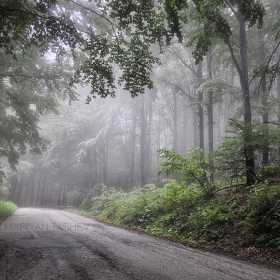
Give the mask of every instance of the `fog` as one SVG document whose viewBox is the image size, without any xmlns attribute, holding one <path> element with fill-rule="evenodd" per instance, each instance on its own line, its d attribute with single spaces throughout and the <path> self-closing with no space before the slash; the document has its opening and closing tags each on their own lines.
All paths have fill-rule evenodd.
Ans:
<svg viewBox="0 0 280 280">
<path fill-rule="evenodd" d="M 119 188 L 126 191 L 149 184 L 156 184 L 161 187 L 163 177 L 157 175 L 159 163 L 161 159 L 157 151 L 162 148 L 173 149 L 180 155 L 186 155 L 191 148 L 199 147 L 200 143 L 199 136 L 199 108 L 202 108 L 204 120 L 202 129 L 204 137 L 204 152 L 208 153 L 208 135 L 207 104 L 208 100 L 207 89 L 203 92 L 203 99 L 202 104 L 198 102 L 197 83 L 189 70 L 182 67 L 176 58 L 179 55 L 185 56 L 185 49 L 182 54 L 178 52 L 174 57 L 169 53 L 161 58 L 165 64 L 154 69 L 154 88 L 132 99 L 130 93 L 119 88 L 116 93 L 116 97 L 97 98 L 86 104 L 87 97 L 92 89 L 88 86 L 76 85 L 77 100 L 69 104 L 68 100 L 60 101 L 59 114 L 49 114 L 42 118 L 39 125 L 43 136 L 50 140 L 50 144 L 45 152 L 40 156 L 26 155 L 22 157 L 18 171 L 10 177 L 14 199 L 21 206 L 41 206 L 76 205 L 80 203 L 84 195 L 93 188 L 101 190 L 103 186 Z M 227 91 L 228 86 L 220 86 L 220 92 L 214 92 L 213 113 L 213 137 L 214 149 L 218 148 L 227 132 L 229 118 L 233 117 L 241 106 L 240 91 L 232 89 L 229 95 Z M 234 85 L 234 80 L 229 81 L 227 69 L 217 70 L 216 79 L 212 84 L 227 83 Z M 203 65 L 203 76 L 207 71 L 207 64 Z"/>
<path fill-rule="evenodd" d="M 178 155 L 187 156 L 191 149 L 200 147 L 202 156 L 219 149 L 226 137 L 243 134 L 246 126 L 256 123 L 260 126 L 279 121 L 280 78 L 279 73 L 279 46 L 272 43 L 280 39 L 267 29 L 261 33 L 253 24 L 249 29 L 233 18 L 232 10 L 222 10 L 231 27 L 230 37 L 226 43 L 216 34 L 204 53 L 199 48 L 199 40 L 190 40 L 194 34 L 200 34 L 200 24 L 194 21 L 181 26 L 182 43 L 175 35 L 168 43 L 156 44 L 158 39 L 140 29 L 142 33 L 138 37 L 132 32 L 140 27 L 134 22 L 123 34 L 122 28 L 116 28 L 121 22 L 118 16 L 110 18 L 103 6 L 81 1 L 77 4 L 71 1 L 54 7 L 52 11 L 54 16 L 71 15 L 68 20 L 78 20 L 72 27 L 61 25 L 62 33 L 56 31 L 39 38 L 34 48 L 22 53 L 22 44 L 17 42 L 19 60 L 13 60 L 2 51 L 3 63 L 1 81 L 3 95 L 0 99 L 3 131 L 4 138 L 1 149 L 1 167 L 6 175 L 6 187 L 10 189 L 10 199 L 20 206 L 46 206 L 79 205 L 86 194 L 93 189 L 99 191 L 106 186 L 127 191 L 150 184 L 162 187 L 165 176 L 157 175 L 161 158 L 158 151 L 162 149 L 174 150 Z M 268 148 L 252 148 L 247 145 L 255 137 L 249 138 L 244 135 L 245 147 L 239 160 L 245 162 L 246 176 L 250 175 L 247 167 L 254 168 L 268 162 L 275 153 L 275 149 L 268 155 Z M 220 171 L 209 175 L 211 181 L 228 173 L 228 169 L 225 165 Z M 273 70 L 275 65 L 275 75 L 263 74 L 264 63 Z M 276 25 L 278 18 L 273 14 L 267 24 Z M 154 22 L 141 18 L 146 27 Z M 11 137 L 9 123 L 16 124 Z M 238 36 L 243 32 L 247 42 Z M 254 178 L 247 178 L 247 183 L 251 183 Z M 28 39 L 36 32 L 32 29 Z M 129 15 L 133 17 L 138 15 L 134 12 Z M 210 165 L 217 164 L 210 159 Z M 244 127 L 239 123 L 244 121 Z"/>
</svg>

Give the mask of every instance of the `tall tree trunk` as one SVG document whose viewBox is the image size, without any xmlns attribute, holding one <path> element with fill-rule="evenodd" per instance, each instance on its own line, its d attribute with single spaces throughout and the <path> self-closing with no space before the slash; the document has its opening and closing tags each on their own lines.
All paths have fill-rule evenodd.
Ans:
<svg viewBox="0 0 280 280">
<path fill-rule="evenodd" d="M 19 206 L 21 206 L 21 196 L 23 184 L 23 180 L 21 177 L 18 183 L 16 198 L 16 204 Z"/>
<path fill-rule="evenodd" d="M 124 153 L 125 172 L 123 181 L 122 182 L 124 188 L 127 188 L 129 184 L 129 132 L 128 115 L 128 111 L 126 107 L 125 114 L 125 140 L 123 153 Z"/>
<path fill-rule="evenodd" d="M 49 186 L 48 191 L 47 201 L 49 206 L 52 205 L 52 188 L 53 187 Z"/>
<path fill-rule="evenodd" d="M 19 183 L 19 181 L 17 175 L 12 175 L 9 179 L 9 181 L 12 187 L 9 197 L 9 200 L 15 203 L 17 203 L 17 190 Z"/>
<path fill-rule="evenodd" d="M 198 112 L 196 107 L 193 107 L 192 109 L 193 125 L 193 148 L 195 148 L 199 146 L 198 127 L 199 127 L 198 116 Z"/>
<path fill-rule="evenodd" d="M 34 181 L 34 176 L 35 176 L 33 172 L 31 175 L 32 177 L 31 176 L 31 181 L 30 196 L 30 206 L 33 206 L 34 204 L 34 186 L 35 188 Z"/>
<path fill-rule="evenodd" d="M 62 203 L 61 204 L 62 206 L 66 206 L 67 204 L 67 188 L 64 186 L 63 185 L 62 192 Z"/>
<path fill-rule="evenodd" d="M 187 151 L 187 147 L 188 147 L 187 143 L 188 133 L 189 135 L 188 130 L 188 122 L 187 124 L 188 117 L 188 113 L 187 115 L 188 111 L 187 106 L 184 106 L 183 109 L 183 121 L 182 128 L 183 126 L 182 130 L 183 134 L 182 139 L 183 137 L 182 147 L 182 151 L 183 155 L 186 155 Z M 185 104 L 185 101 L 184 102 Z"/>
<path fill-rule="evenodd" d="M 152 171 L 153 173 L 152 166 L 152 160 L 151 141 L 152 126 L 153 114 L 153 100 L 152 96 L 153 92 L 149 92 L 151 93 L 145 97 L 149 99 L 148 100 L 146 107 L 147 108 L 146 119 L 147 126 L 146 133 L 146 161 L 145 165 L 146 183 L 148 179 L 152 177 Z"/>
<path fill-rule="evenodd" d="M 244 139 L 244 154 L 245 158 L 246 180 L 246 185 L 252 185 L 256 180 L 255 168 L 254 157 L 254 151 L 251 145 L 252 139 L 252 129 L 251 125 L 252 121 L 251 106 L 248 71 L 247 45 L 247 38 L 245 21 L 239 10 L 234 12 L 239 24 L 240 58 L 240 65 L 236 58 L 232 47 L 230 43 L 228 44 L 232 59 L 234 63 L 239 75 L 242 94 L 243 98 L 244 118 L 244 127 L 245 131 L 243 131 Z"/>
<path fill-rule="evenodd" d="M 204 120 L 203 103 L 203 94 L 202 92 L 198 92 L 198 116 L 199 120 L 198 127 L 198 138 L 199 146 L 202 150 L 202 157 L 204 154 Z M 197 87 L 199 87 L 203 76 L 202 67 L 202 62 L 201 62 L 198 64 L 197 75 L 198 82 Z"/>
<path fill-rule="evenodd" d="M 156 146 L 157 152 L 161 147 L 161 125 L 160 121 L 161 119 L 159 115 L 157 115 L 156 118 Z M 159 153 L 157 153 L 156 162 L 156 166 L 158 166 L 160 162 L 160 158 Z"/>
<path fill-rule="evenodd" d="M 278 123 L 280 126 L 280 70 L 278 71 L 277 82 L 277 97 L 278 103 L 277 101 L 278 117 Z M 278 163 L 280 166 L 280 146 L 279 144 L 278 151 Z M 280 57 L 280 52 L 279 55 Z"/>
<path fill-rule="evenodd" d="M 247 39 L 245 22 L 243 18 L 239 12 L 239 18 L 238 16 L 240 28 L 240 53 L 242 74 L 240 78 L 241 82 L 241 87 L 243 95 L 244 109 L 244 123 L 246 127 L 245 137 L 244 141 L 245 145 L 244 151 L 246 163 L 246 185 L 252 185 L 256 180 L 255 170 L 254 155 L 254 151 L 251 146 L 252 136 L 252 129 L 251 124 L 252 120 L 251 107 L 250 93 L 249 84 L 248 69 L 247 46 Z"/>
<path fill-rule="evenodd" d="M 214 148 L 213 141 L 213 97 L 213 93 L 211 89 L 208 93 L 207 116 L 208 114 L 208 148 L 209 152 L 212 152 Z M 213 78 L 212 69 L 212 49 L 210 48 L 208 52 L 207 59 L 208 75 L 208 79 L 212 79 Z M 210 183 L 213 183 L 214 181 L 214 176 L 213 172 L 210 172 Z M 212 166 L 213 166 L 213 160 L 210 159 L 209 161 L 209 165 Z"/>
<path fill-rule="evenodd" d="M 62 202 L 62 185 L 59 185 L 58 198 L 58 200 L 57 205 L 60 206 L 61 206 Z"/>
<path fill-rule="evenodd" d="M 178 98 L 178 91 L 174 92 L 173 93 L 173 100 L 174 106 L 173 111 L 173 125 L 174 129 L 173 138 L 173 148 L 175 152 L 178 152 L 178 106 L 177 102 Z"/>
<path fill-rule="evenodd" d="M 38 206 L 39 205 L 39 201 L 41 189 L 41 182 L 42 176 L 42 172 L 40 172 L 38 184 L 37 190 L 36 201 L 35 205 Z"/>
<path fill-rule="evenodd" d="M 47 193 L 46 186 L 46 172 L 45 174 L 44 172 L 43 177 L 44 175 L 42 184 L 41 189 L 42 187 L 41 198 L 40 205 L 45 206 L 46 204 L 46 200 L 45 202 L 46 198 L 46 191 Z"/>
<path fill-rule="evenodd" d="M 93 185 L 96 185 L 98 182 L 98 167 L 97 154 L 96 147 L 94 147 L 92 158 L 92 166 L 93 170 L 92 175 L 92 179 L 93 181 L 92 180 Z"/>
<path fill-rule="evenodd" d="M 129 184 L 132 186 L 134 183 L 134 175 L 135 157 L 136 137 L 136 125 L 137 117 L 136 112 L 137 111 L 133 110 L 132 115 L 131 133 L 130 142 L 130 162 L 129 179 Z"/>
<path fill-rule="evenodd" d="M 92 155 L 91 148 L 88 148 L 86 151 L 86 161 L 88 165 L 89 169 L 89 173 L 88 180 L 87 184 L 89 189 L 91 189 L 93 187 L 94 183 L 93 180 L 94 182 L 93 170 L 94 166 L 93 168 L 93 159 Z"/>
<path fill-rule="evenodd" d="M 146 148 L 147 134 L 146 136 L 147 128 L 147 122 L 145 108 L 145 104 L 144 95 L 142 95 L 141 98 L 141 103 L 139 113 L 140 111 L 140 126 L 141 124 L 140 131 L 140 181 L 141 187 L 145 186 L 146 182 L 146 155 L 147 153 Z"/>
<path fill-rule="evenodd" d="M 269 115 L 267 109 L 268 104 L 267 99 L 268 95 L 267 92 L 267 88 L 265 76 L 261 78 L 261 83 L 260 87 L 262 99 L 261 101 L 262 103 L 262 112 L 263 110 L 262 116 L 262 120 L 264 128 L 265 133 L 263 134 L 267 135 L 268 133 L 268 127 Z M 265 56 L 266 58 L 264 39 L 265 38 L 265 34 L 264 30 L 260 30 L 259 33 L 259 46 L 260 54 L 259 52 L 260 58 L 260 63 L 263 64 L 265 63 Z M 269 148 L 266 144 L 263 149 L 262 158 L 262 164 L 264 165 L 268 164 L 269 158 Z"/>
<path fill-rule="evenodd" d="M 30 178 L 29 178 L 27 183 L 26 184 L 25 192 L 23 205 L 26 206 L 28 205 L 28 198 L 30 183 Z"/>
<path fill-rule="evenodd" d="M 101 159 L 102 157 L 101 168 L 102 178 L 102 182 L 105 186 L 107 183 L 107 154 L 106 143 L 106 139 L 104 135 L 103 145 L 101 149 L 102 149 L 101 154 L 102 152 Z"/>
</svg>

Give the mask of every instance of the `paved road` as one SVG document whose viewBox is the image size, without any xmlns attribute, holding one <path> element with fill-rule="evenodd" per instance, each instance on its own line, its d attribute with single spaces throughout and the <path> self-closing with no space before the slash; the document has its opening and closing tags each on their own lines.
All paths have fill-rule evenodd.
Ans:
<svg viewBox="0 0 280 280">
<path fill-rule="evenodd" d="M 191 280 L 195 279 L 214 280 L 242 279 L 246 280 L 255 279 L 280 280 L 280 273 L 263 267 L 200 250 L 195 249 L 169 241 L 107 225 L 79 215 L 60 210 L 31 208 L 20 208 L 0 225 L 0 243 L 2 250 L 0 254 L 0 279 L 75 279 L 96 279 L 100 280 L 113 279 L 117 280 L 138 279 L 148 280 L 153 279 Z"/>
</svg>

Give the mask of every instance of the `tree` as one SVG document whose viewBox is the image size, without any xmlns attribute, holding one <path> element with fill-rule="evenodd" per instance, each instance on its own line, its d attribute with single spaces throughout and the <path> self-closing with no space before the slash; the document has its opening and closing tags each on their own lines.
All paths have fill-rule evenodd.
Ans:
<svg viewBox="0 0 280 280">
<path fill-rule="evenodd" d="M 67 76 L 62 68 L 54 63 L 47 63 L 46 59 L 40 57 L 35 49 L 31 49 L 24 55 L 17 54 L 17 60 L 12 59 L 0 50 L 0 55 L 2 63 L 0 69 L 0 88 L 1 92 L 0 101 L 0 158 L 7 158 L 10 165 L 13 169 L 17 165 L 19 157 L 27 151 L 37 154 L 46 148 L 48 141 L 40 135 L 38 124 L 40 117 L 49 112 L 57 112 L 57 96 L 62 96 L 65 94 L 69 94 L 71 100 L 74 96 L 74 92 L 67 85 Z"/>
<path fill-rule="evenodd" d="M 248 1 L 216 1 L 209 0 L 205 2 L 197 1 L 193 1 L 196 11 L 194 17 L 202 25 L 202 29 L 194 35 L 190 43 L 195 43 L 195 49 L 193 53 L 197 63 L 203 59 L 213 42 L 214 38 L 222 39 L 227 45 L 233 62 L 238 72 L 239 76 L 243 99 L 244 117 L 244 123 L 248 128 L 252 121 L 251 102 L 249 78 L 247 44 L 247 37 L 246 22 L 251 27 L 258 22 L 258 27 L 261 28 L 263 21 L 264 8 L 261 4 L 252 0 Z M 256 179 L 254 161 L 254 151 L 250 149 L 250 141 L 252 141 L 252 134 L 249 129 L 244 133 L 245 141 L 244 152 L 246 163 L 246 184 L 250 185 L 255 182 Z M 238 23 L 238 45 L 239 53 L 238 58 L 231 40 L 232 32 L 230 18 L 228 19 L 225 12 L 225 6 L 234 15 Z"/>
<path fill-rule="evenodd" d="M 120 1 L 102 2 L 67 1 L 45 0 L 33 2 L 19 1 L 13 2 L 5 1 L 0 5 L 0 9 L 2 13 L 0 25 L 1 47 L 15 58 L 19 51 L 24 51 L 31 46 L 38 48 L 44 55 L 48 49 L 54 52 L 59 56 L 70 51 L 76 57 L 78 50 L 82 50 L 82 63 L 78 64 L 77 71 L 71 83 L 78 83 L 82 81 L 90 84 L 92 88 L 92 97 L 99 95 L 103 97 L 115 95 L 116 83 L 123 84 L 123 88 L 127 90 L 134 96 L 144 92 L 146 87 L 151 88 L 152 84 L 150 77 L 153 64 L 158 61 L 152 54 L 149 48 L 151 44 L 159 40 L 164 32 L 163 24 L 159 21 L 155 11 L 151 6 L 151 0 L 149 3 L 125 4 Z M 127 21 L 126 16 L 135 11 L 137 15 L 132 20 L 138 29 L 135 33 L 126 26 Z M 116 79 L 113 68 L 116 63 L 122 71 L 121 75 Z M 16 42 L 20 42 L 19 48 L 15 46 Z M 147 34 L 148 29 L 152 30 L 152 34 Z M 146 18 L 148 21 L 145 25 Z"/>
<path fill-rule="evenodd" d="M 120 7 L 125 14 L 126 7 L 122 5 L 118 7 L 118 1 L 93 3 L 81 1 L 60 1 L 52 0 L 30 1 L 19 0 L 17 1 L 2 1 L 0 5 L 1 16 L 0 25 L 0 49 L 3 60 L 0 86 L 2 90 L 0 111 L 1 117 L 1 134 L 0 157 L 7 157 L 11 166 L 14 168 L 18 162 L 19 155 L 25 152 L 28 143 L 31 152 L 40 153 L 46 146 L 47 142 L 40 136 L 37 125 L 39 117 L 45 113 L 56 109 L 55 94 L 47 91 L 68 91 L 71 100 L 74 96 L 70 87 L 75 83 L 85 82 L 92 85 L 92 96 L 100 95 L 102 97 L 115 96 L 116 83 L 120 84 L 134 96 L 144 92 L 146 87 L 151 88 L 152 84 L 150 77 L 153 65 L 157 60 L 150 51 L 149 46 L 161 37 L 156 34 L 157 30 L 162 34 L 164 26 L 156 19 L 148 25 L 154 31 L 152 36 L 145 34 L 145 28 L 134 34 L 129 29 L 123 30 L 123 18 Z M 67 53 L 73 54 L 71 63 L 76 71 L 68 70 L 68 78 L 61 71 L 44 69 L 39 63 L 38 55 L 46 55 L 50 51 L 56 54 L 58 60 Z M 128 7 L 137 10 L 144 18 L 139 18 L 138 27 L 144 22 L 148 15 L 156 13 L 153 9 L 151 12 L 149 4 Z M 118 65 L 122 72 L 116 82 L 115 80 L 114 65 Z M 25 88 L 25 92 L 21 90 L 23 83 Z M 33 68 L 33 73 L 28 72 Z M 65 89 L 60 88 L 63 84 Z M 89 102 L 91 97 L 87 97 Z M 23 67 L 18 66 L 22 63 Z M 71 75 L 71 84 L 69 79 Z"/>
<path fill-rule="evenodd" d="M 214 94 L 212 90 L 208 91 L 208 102 L 207 106 L 208 124 L 208 151 L 211 152 L 214 150 L 214 135 L 213 137 L 214 131 L 214 127 L 213 106 L 214 101 L 213 100 L 213 96 Z M 212 64 L 212 48 L 210 48 L 207 55 L 207 64 L 208 74 L 208 78 L 210 81 L 213 77 Z M 210 174 L 210 182 L 213 183 L 214 181 L 214 176 L 212 171 Z M 211 166 L 213 166 L 213 162 L 211 159 L 209 162 L 210 167 Z"/>
<path fill-rule="evenodd" d="M 173 52 L 172 68 L 177 72 L 165 80 L 164 84 L 157 89 L 167 88 L 166 95 L 173 90 L 172 100 L 161 110 L 163 119 L 155 118 L 159 122 L 156 140 L 157 146 L 164 142 L 166 146 L 172 146 L 170 139 L 175 149 L 179 146 L 176 131 L 182 134 L 179 127 L 184 123 L 177 109 L 180 102 L 181 94 L 187 96 L 189 100 L 199 98 L 195 105 L 199 110 L 199 120 L 196 115 L 192 118 L 197 125 L 199 121 L 200 148 L 204 148 L 204 118 L 206 104 L 209 123 L 209 150 L 213 150 L 213 134 L 212 99 L 221 94 L 212 90 L 215 80 L 215 73 L 211 73 L 211 56 L 209 56 L 208 87 L 204 84 L 196 83 L 197 92 L 194 96 L 194 87 L 187 71 L 191 71 L 200 82 L 206 70 L 206 64 L 202 62 L 210 48 L 215 44 L 212 55 L 218 57 L 218 52 L 222 50 L 224 56 L 230 56 L 234 68 L 228 65 L 218 66 L 224 70 L 212 71 L 229 73 L 233 86 L 236 72 L 240 81 L 240 91 L 243 102 L 243 127 L 247 129 L 242 132 L 245 161 L 247 184 L 251 184 L 255 181 L 254 150 L 251 143 L 253 135 L 252 120 L 254 116 L 252 110 L 252 86 L 248 77 L 253 73 L 248 48 L 248 36 L 255 25 L 262 26 L 264 8 L 258 1 L 228 0 L 195 0 L 191 1 L 179 0 L 174 1 L 166 0 L 159 1 L 147 0 L 122 1 L 118 0 L 109 1 L 42 1 L 18 1 L 16 6 L 8 1 L 3 1 L 0 8 L 3 13 L 0 23 L 0 38 L 2 43 L 0 47 L 16 60 L 21 58 L 20 51 L 26 55 L 31 48 L 41 54 L 46 54 L 49 49 L 61 60 L 67 57 L 73 68 L 68 70 L 67 82 L 71 80 L 70 85 L 82 83 L 91 85 L 91 93 L 88 97 L 88 102 L 97 96 L 115 96 L 122 93 L 116 87 L 121 86 L 133 96 L 143 93 L 153 86 L 151 75 L 153 65 L 159 61 L 158 54 L 165 50 L 172 51 L 170 47 L 165 49 L 165 44 L 173 44 L 173 35 L 177 35 L 179 42 L 186 42 L 190 33 L 185 33 L 186 27 L 191 29 L 192 36 L 188 43 L 192 48 L 197 68 L 187 64 L 188 58 L 175 54 L 187 52 L 178 44 L 174 44 L 179 51 Z M 154 143 L 151 135 L 154 122 L 152 108 L 143 104 L 141 116 L 133 116 L 130 110 L 125 118 L 102 111 L 105 119 L 111 120 L 111 125 L 96 127 L 88 126 L 88 135 L 81 133 L 84 138 L 73 145 L 73 150 L 79 154 L 83 160 L 83 169 L 87 171 L 90 178 L 88 185 L 96 184 L 96 180 L 104 182 L 111 182 L 109 171 L 119 158 L 120 151 L 130 155 L 130 160 L 119 161 L 119 166 L 124 169 L 118 173 L 127 172 L 130 165 L 130 179 L 140 179 L 138 164 L 141 169 L 142 182 L 146 182 L 151 152 L 144 148 Z M 186 66 L 187 72 L 182 71 L 181 79 L 175 75 L 179 72 L 177 68 Z M 163 99 L 165 93 L 159 90 L 157 95 Z M 141 157 L 136 156 L 140 149 L 140 145 L 142 150 Z M 124 124 L 132 130 L 123 129 Z M 172 128 L 176 134 L 171 138 Z M 224 103 L 222 110 L 228 111 Z M 171 107 L 170 111 L 166 110 L 167 106 Z M 117 130 L 116 123 L 121 126 Z M 78 127 L 75 132 L 81 132 Z M 131 146 L 128 153 L 127 146 Z M 274 46 L 275 53 L 278 47 Z M 224 79 L 226 74 L 222 73 Z M 161 141 L 165 137 L 166 141 Z"/>
</svg>

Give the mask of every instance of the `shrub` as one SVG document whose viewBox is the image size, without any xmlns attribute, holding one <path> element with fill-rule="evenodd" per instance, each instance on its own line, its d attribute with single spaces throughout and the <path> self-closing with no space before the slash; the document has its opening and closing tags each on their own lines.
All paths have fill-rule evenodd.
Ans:
<svg viewBox="0 0 280 280">
<path fill-rule="evenodd" d="M 6 218 L 16 211 L 17 210 L 17 206 L 13 203 L 8 201 L 0 200 L 0 217 L 1 219 Z"/>
<path fill-rule="evenodd" d="M 0 171 L 0 199 L 6 200 L 8 197 L 10 192 L 9 191 L 8 184 L 7 186 L 7 181 L 5 175 L 3 171 Z"/>
<path fill-rule="evenodd" d="M 175 153 L 173 150 L 161 149 L 158 151 L 160 155 L 165 161 L 159 164 L 160 170 L 157 174 L 164 174 L 168 175 L 175 174 L 179 175 L 178 183 L 183 183 L 187 186 L 194 182 L 201 188 L 205 195 L 209 196 L 213 195 L 215 188 L 211 181 L 210 183 L 209 177 L 212 167 L 209 165 L 208 158 L 202 156 L 202 150 L 198 148 L 194 149 L 190 149 L 186 157 Z"/>
</svg>

